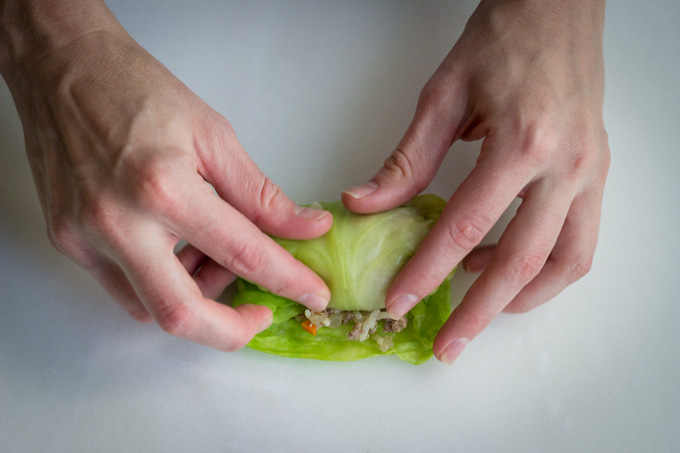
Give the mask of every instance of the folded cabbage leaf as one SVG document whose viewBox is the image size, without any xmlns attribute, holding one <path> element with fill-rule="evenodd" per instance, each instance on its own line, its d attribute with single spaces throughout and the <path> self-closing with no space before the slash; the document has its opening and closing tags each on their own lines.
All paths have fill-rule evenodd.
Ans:
<svg viewBox="0 0 680 453">
<path fill-rule="evenodd" d="M 382 213 L 362 215 L 350 212 L 340 202 L 320 203 L 321 207 L 331 212 L 335 221 L 330 231 L 322 237 L 309 240 L 294 240 L 275 238 L 278 243 L 319 275 L 327 284 L 332 293 L 328 308 L 369 311 L 385 308 L 384 302 L 387 289 L 394 278 L 415 251 L 443 210 L 445 201 L 434 195 L 421 195 L 403 206 Z M 436 290 L 421 301 L 406 315 L 407 327 L 398 333 L 383 332 L 384 321 L 380 321 L 374 335 L 391 337 L 394 345 L 384 353 L 373 335 L 364 341 L 351 340 L 347 337 L 354 325 L 348 324 L 333 328 L 320 327 L 315 336 L 301 327 L 300 315 L 304 315 L 305 307 L 298 303 L 271 293 L 259 286 L 244 280 L 237 281 L 239 290 L 233 302 L 234 306 L 250 303 L 267 306 L 273 313 L 273 325 L 254 337 L 249 344 L 251 348 L 265 352 L 290 357 L 340 361 L 355 360 L 378 355 L 396 354 L 401 359 L 414 364 L 424 363 L 432 356 L 432 343 L 438 331 L 451 313 L 450 278 L 453 272 Z"/>
</svg>

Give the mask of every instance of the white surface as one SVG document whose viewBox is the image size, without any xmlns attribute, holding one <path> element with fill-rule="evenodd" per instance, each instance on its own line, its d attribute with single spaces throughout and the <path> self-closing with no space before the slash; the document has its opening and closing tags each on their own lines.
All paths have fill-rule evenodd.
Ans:
<svg viewBox="0 0 680 453">
<path fill-rule="evenodd" d="M 680 341 L 677 324 L 680 319 L 680 187 L 677 131 L 680 118 L 680 3 L 609 1 L 605 37 L 607 77 L 605 115 L 613 158 L 605 199 L 600 242 L 593 271 L 550 303 L 524 316 L 501 315 L 450 368 L 433 360 L 418 368 L 387 357 L 348 363 L 330 363 L 279 358 L 248 350 L 229 355 L 167 336 L 155 326 L 137 325 L 122 312 L 88 276 L 50 248 L 23 148 L 22 130 L 5 84 L 0 86 L 0 448 L 4 452 L 119 451 L 123 452 L 306 451 L 680 451 Z M 294 200 L 335 199 L 341 190 L 370 176 L 397 142 L 411 118 L 419 90 L 458 37 L 475 2 L 360 2 L 326 5 L 317 2 L 111 1 L 110 6 L 133 36 L 203 98 L 232 121 L 242 142 L 255 160 Z M 480 144 L 455 144 L 431 190 L 446 197 L 472 167 Z M 470 278 L 460 273 L 453 282 L 460 293 L 470 284 Z"/>
</svg>

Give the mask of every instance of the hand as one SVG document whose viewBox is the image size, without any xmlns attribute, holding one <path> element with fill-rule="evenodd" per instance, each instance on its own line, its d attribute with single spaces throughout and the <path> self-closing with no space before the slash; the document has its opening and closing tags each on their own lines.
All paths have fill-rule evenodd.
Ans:
<svg viewBox="0 0 680 453">
<path fill-rule="evenodd" d="M 605 2 L 518 2 L 482 1 L 456 45 L 423 89 L 413 121 L 398 146 L 375 176 L 367 183 L 344 192 L 343 201 L 349 209 L 361 213 L 381 211 L 403 204 L 429 185 L 453 141 L 484 139 L 476 166 L 451 197 L 441 217 L 412 258 L 394 280 L 386 296 L 386 306 L 394 316 L 401 316 L 437 287 L 461 260 L 468 271 L 483 271 L 439 333 L 433 346 L 436 357 L 450 364 L 500 311 L 524 312 L 548 300 L 589 271 L 597 241 L 604 185 L 610 158 L 602 116 L 603 90 L 602 32 Z M 496 246 L 475 248 L 517 195 L 523 202 Z"/>
<path fill-rule="evenodd" d="M 333 223 L 329 212 L 298 207 L 256 167 L 239 143 L 229 122 L 209 107 L 131 39 L 118 25 L 84 34 L 34 61 L 23 61 L 4 72 L 23 122 L 27 151 L 47 224 L 48 234 L 53 246 L 90 272 L 124 309 L 139 321 L 155 320 L 169 333 L 222 350 L 234 350 L 246 344 L 254 334 L 271 324 L 272 313 L 267 307 L 246 305 L 233 309 L 212 300 L 238 275 L 318 311 L 324 308 L 331 295 L 325 283 L 260 230 L 281 237 L 303 239 L 323 235 Z M 175 256 L 172 251 L 181 237 L 191 244 Z"/>
</svg>

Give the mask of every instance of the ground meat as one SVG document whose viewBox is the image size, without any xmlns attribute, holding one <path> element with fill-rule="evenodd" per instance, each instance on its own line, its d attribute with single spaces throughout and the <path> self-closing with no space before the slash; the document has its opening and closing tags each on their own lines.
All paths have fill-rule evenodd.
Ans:
<svg viewBox="0 0 680 453">
<path fill-rule="evenodd" d="M 355 324 L 354 328 L 350 332 L 348 335 L 348 339 L 353 340 L 359 340 L 360 337 L 362 332 L 363 325 L 364 324 L 360 322 Z"/>
<path fill-rule="evenodd" d="M 342 324 L 348 324 L 354 321 L 354 313 L 350 311 L 351 312 L 346 312 L 343 319 Z"/>
<path fill-rule="evenodd" d="M 347 336 L 349 340 L 362 342 L 372 337 L 378 344 L 383 352 L 387 351 L 393 347 L 393 339 L 389 336 L 374 335 L 378 328 L 378 321 L 384 321 L 383 332 L 388 333 L 397 333 L 403 330 L 407 324 L 406 318 L 394 320 L 386 310 L 375 310 L 369 313 L 356 310 L 352 311 L 343 311 L 331 308 L 328 308 L 320 312 L 316 312 L 306 309 L 304 313 L 294 317 L 299 321 L 306 319 L 313 324 L 319 327 L 336 328 L 344 324 L 354 324 Z"/>
<path fill-rule="evenodd" d="M 405 317 L 396 320 L 392 319 L 386 319 L 383 329 L 384 332 L 393 332 L 397 333 L 402 331 L 407 325 L 407 321 Z"/>
</svg>

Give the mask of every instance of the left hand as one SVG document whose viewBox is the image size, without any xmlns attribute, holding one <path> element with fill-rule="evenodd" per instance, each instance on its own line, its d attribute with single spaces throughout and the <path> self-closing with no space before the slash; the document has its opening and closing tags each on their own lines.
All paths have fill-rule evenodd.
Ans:
<svg viewBox="0 0 680 453">
<path fill-rule="evenodd" d="M 590 269 L 597 240 L 604 185 L 609 165 L 609 151 L 602 116 L 603 88 L 602 33 L 605 2 L 506 2 L 491 0 L 482 2 L 469 21 L 461 38 L 423 89 L 413 121 L 398 146 L 375 176 L 367 183 L 344 192 L 343 201 L 350 210 L 360 213 L 383 211 L 403 204 L 429 185 L 451 144 L 457 140 L 484 139 L 476 166 L 455 192 L 440 218 L 413 257 L 394 280 L 386 296 L 386 308 L 399 318 L 435 289 L 462 259 L 468 270 L 483 272 L 437 335 L 434 345 L 435 356 L 450 364 L 500 311 L 523 312 L 552 298 Z M 496 246 L 475 249 L 517 195 L 524 200 Z"/>
</svg>

